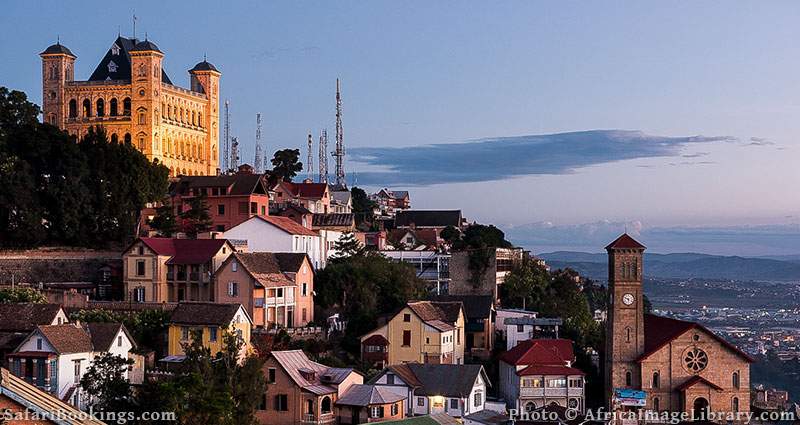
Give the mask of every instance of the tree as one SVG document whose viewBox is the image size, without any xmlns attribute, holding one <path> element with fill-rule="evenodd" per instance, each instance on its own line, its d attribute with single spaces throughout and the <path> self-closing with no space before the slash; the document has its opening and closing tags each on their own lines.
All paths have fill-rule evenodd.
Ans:
<svg viewBox="0 0 800 425">
<path fill-rule="evenodd" d="M 444 241 L 448 243 L 452 246 L 455 243 L 460 240 L 461 236 L 461 232 L 455 227 L 450 225 L 441 230 L 440 236 Z"/>
<path fill-rule="evenodd" d="M 351 194 L 352 210 L 355 216 L 356 221 L 356 225 L 366 229 L 370 228 L 374 219 L 374 209 L 376 208 L 376 204 L 374 201 L 370 200 L 366 192 L 362 189 L 358 187 L 353 187 L 351 190 Z"/>
<path fill-rule="evenodd" d="M 198 234 L 210 230 L 213 222 L 209 213 L 209 208 L 206 199 L 206 194 L 201 192 L 200 195 L 192 197 L 189 201 L 190 209 L 181 213 L 180 216 L 183 226 L 183 231 L 191 238 L 196 238 Z"/>
<path fill-rule="evenodd" d="M 133 237 L 142 207 L 165 197 L 168 181 L 168 168 L 152 162 L 130 145 L 109 142 L 102 127 L 92 128 L 80 141 L 51 125 L 38 123 L 39 108 L 28 101 L 24 93 L 0 87 L 0 235 L 0 247 L 29 247 L 50 244 L 99 247 L 125 244 Z"/>
<path fill-rule="evenodd" d="M 42 293 L 35 289 L 27 287 L 16 287 L 14 288 L 8 288 L 0 289 L 0 303 L 47 303 L 47 298 Z"/>
<path fill-rule="evenodd" d="M 152 219 L 148 221 L 148 225 L 159 233 L 162 237 L 172 237 L 172 235 L 178 231 L 179 227 L 172 205 L 166 203 L 156 208 L 156 214 Z"/>
<path fill-rule="evenodd" d="M 140 347 L 144 347 L 152 349 L 158 349 L 162 343 L 161 338 L 163 333 L 168 327 L 170 316 L 168 311 L 152 309 L 142 310 L 135 313 L 123 313 L 115 311 L 102 309 L 82 310 L 70 314 L 70 319 L 74 321 L 102 323 L 122 323 L 130 331 Z"/>
<path fill-rule="evenodd" d="M 332 260 L 340 259 L 355 256 L 359 256 L 365 254 L 365 249 L 359 240 L 357 240 L 354 234 L 349 232 L 340 237 L 334 244 L 333 249 L 335 253 L 331 257 Z"/>
<path fill-rule="evenodd" d="M 133 362 L 133 359 L 126 359 L 109 352 L 104 352 L 93 360 L 80 382 L 81 388 L 86 392 L 95 411 L 117 412 L 130 410 L 132 399 L 131 387 L 125 377 L 125 373 Z"/>
<path fill-rule="evenodd" d="M 535 259 L 525 256 L 522 261 L 515 264 L 500 287 L 501 293 L 501 298 L 504 304 L 512 308 L 524 308 L 533 309 L 541 303 L 543 298 L 550 295 L 548 290 L 550 278 L 549 274 L 545 268 L 536 263 Z"/>
<path fill-rule="evenodd" d="M 287 182 L 291 182 L 294 177 L 303 169 L 303 164 L 299 161 L 300 149 L 283 149 L 275 152 L 272 161 L 273 169 L 271 173 L 276 179 L 280 179 Z"/>
</svg>

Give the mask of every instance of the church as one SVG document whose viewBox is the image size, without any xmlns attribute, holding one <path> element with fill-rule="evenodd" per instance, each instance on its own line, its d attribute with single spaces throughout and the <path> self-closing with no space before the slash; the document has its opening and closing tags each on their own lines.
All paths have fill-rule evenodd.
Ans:
<svg viewBox="0 0 800 425">
<path fill-rule="evenodd" d="M 608 315 L 606 325 L 606 402 L 612 410 L 633 410 L 642 408 L 656 412 L 685 412 L 697 418 L 705 412 L 750 412 L 750 365 L 754 360 L 744 352 L 700 324 L 645 313 L 642 286 L 644 246 L 628 235 L 624 234 L 607 246 L 609 283 Z"/>
<path fill-rule="evenodd" d="M 110 141 L 131 144 L 152 161 L 157 161 L 169 168 L 170 176 L 185 175 L 217 175 L 218 161 L 219 82 L 221 74 L 214 65 L 204 59 L 189 70 L 189 89 L 181 87 L 173 83 L 162 67 L 165 55 L 152 41 L 118 36 L 87 80 L 79 81 L 74 78 L 75 56 L 70 49 L 58 42 L 41 51 L 43 99 L 42 106 L 44 122 L 54 125 L 77 137 L 83 137 L 91 127 L 100 126 L 106 130 Z"/>
</svg>

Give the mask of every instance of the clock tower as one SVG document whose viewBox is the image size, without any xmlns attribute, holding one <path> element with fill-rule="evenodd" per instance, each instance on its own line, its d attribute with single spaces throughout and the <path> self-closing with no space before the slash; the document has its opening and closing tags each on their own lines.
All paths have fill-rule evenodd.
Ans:
<svg viewBox="0 0 800 425">
<path fill-rule="evenodd" d="M 644 313 L 642 279 L 644 246 L 625 233 L 606 247 L 608 255 L 608 293 L 606 329 L 606 391 L 609 404 L 613 390 L 623 388 L 642 389 L 640 366 L 637 360 L 644 352 Z"/>
</svg>

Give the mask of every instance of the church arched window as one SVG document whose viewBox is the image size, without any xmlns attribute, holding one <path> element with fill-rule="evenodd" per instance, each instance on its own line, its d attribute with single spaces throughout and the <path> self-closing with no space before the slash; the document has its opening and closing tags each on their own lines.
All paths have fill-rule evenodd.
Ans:
<svg viewBox="0 0 800 425">
<path fill-rule="evenodd" d="M 147 122 L 146 115 L 147 117 L 147 110 L 143 108 L 139 108 L 141 109 L 138 109 L 138 124 L 141 125 L 145 125 Z"/>
<path fill-rule="evenodd" d="M 731 404 L 732 412 L 734 412 L 735 413 L 739 411 L 739 401 L 738 397 L 733 397 L 732 400 L 732 406 Z"/>
<path fill-rule="evenodd" d="M 659 388 L 660 386 L 660 375 L 657 371 L 653 373 L 652 380 L 652 388 Z"/>
<path fill-rule="evenodd" d="M 656 412 L 660 411 L 660 401 L 658 397 L 655 397 L 653 400 L 653 410 Z"/>
<path fill-rule="evenodd" d="M 732 373 L 732 386 L 737 389 L 741 388 L 740 387 L 740 379 L 739 372 L 737 371 Z"/>
<path fill-rule="evenodd" d="M 101 117 L 105 116 L 105 103 L 103 98 L 97 100 L 96 105 L 96 116 Z"/>
<path fill-rule="evenodd" d="M 126 133 L 124 137 L 124 142 L 126 145 L 130 145 L 132 141 L 132 139 L 130 133 Z"/>
<path fill-rule="evenodd" d="M 117 116 L 118 114 L 118 102 L 116 98 L 112 98 L 109 105 L 110 107 L 110 116 Z"/>
<path fill-rule="evenodd" d="M 139 65 L 138 76 L 142 77 L 146 77 L 147 75 L 147 67 L 145 64 L 141 64 Z"/>
<path fill-rule="evenodd" d="M 123 115 L 128 116 L 130 116 L 131 112 L 131 99 L 127 97 L 123 100 Z"/>
<path fill-rule="evenodd" d="M 91 115 L 91 103 L 89 99 L 84 99 L 82 107 L 82 113 L 84 118 L 92 116 Z"/>
<path fill-rule="evenodd" d="M 115 144 L 118 143 L 118 135 L 116 133 L 111 135 L 111 142 Z"/>
<path fill-rule="evenodd" d="M 638 260 L 634 258 L 633 260 L 632 267 L 632 275 L 634 279 L 638 279 Z"/>
<path fill-rule="evenodd" d="M 625 380 L 626 386 L 632 386 L 632 374 L 630 371 L 626 371 L 625 376 Z"/>
<path fill-rule="evenodd" d="M 76 118 L 77 116 L 77 102 L 74 98 L 69 101 L 69 118 Z"/>
</svg>

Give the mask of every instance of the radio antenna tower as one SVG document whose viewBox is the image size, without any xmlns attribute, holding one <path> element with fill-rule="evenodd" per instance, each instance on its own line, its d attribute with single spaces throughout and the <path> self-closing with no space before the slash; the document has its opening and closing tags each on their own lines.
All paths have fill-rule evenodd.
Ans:
<svg viewBox="0 0 800 425">
<path fill-rule="evenodd" d="M 223 164 L 223 173 L 227 173 L 230 169 L 230 154 L 231 156 L 230 147 L 230 126 L 229 105 L 229 101 L 227 98 L 225 101 L 225 112 L 224 135 L 224 141 Z"/>
<path fill-rule="evenodd" d="M 319 183 L 328 183 L 327 152 L 327 129 L 323 129 L 320 136 L 319 141 L 319 157 L 318 161 L 319 179 Z"/>
<path fill-rule="evenodd" d="M 262 156 L 263 156 L 261 144 L 261 114 L 257 112 L 257 123 L 255 141 L 255 151 L 254 166 L 256 174 L 261 174 L 263 171 L 262 164 Z"/>
<path fill-rule="evenodd" d="M 337 77 L 336 88 L 336 141 L 335 150 L 332 155 L 333 155 L 336 161 L 336 179 L 335 184 L 341 188 L 346 188 L 346 184 L 344 168 L 344 160 L 345 152 L 343 139 L 342 116 L 342 106 L 340 90 L 340 82 Z"/>
<path fill-rule="evenodd" d="M 237 171 L 239 167 L 239 163 L 240 157 L 239 159 L 238 145 L 239 145 L 237 137 L 232 137 L 231 141 L 230 162 L 230 167 L 235 171 Z"/>
<path fill-rule="evenodd" d="M 311 133 L 309 133 L 307 143 L 307 176 L 308 180 L 313 182 L 313 138 Z"/>
</svg>

